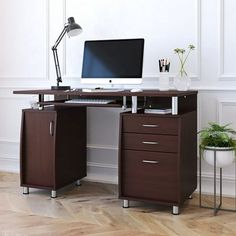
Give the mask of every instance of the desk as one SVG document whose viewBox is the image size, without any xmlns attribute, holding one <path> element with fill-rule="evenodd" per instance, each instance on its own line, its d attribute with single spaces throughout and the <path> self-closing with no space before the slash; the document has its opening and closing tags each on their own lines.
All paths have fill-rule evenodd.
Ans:
<svg viewBox="0 0 236 236">
<path fill-rule="evenodd" d="M 83 92 L 79 89 L 74 91 L 40 90 L 32 90 L 14 91 L 14 94 L 37 94 L 42 111 L 29 109 L 23 111 L 21 137 L 21 184 L 24 188 L 23 192 L 28 193 L 28 187 L 47 188 L 52 190 L 51 196 L 56 197 L 56 190 L 75 180 L 86 176 L 86 130 L 81 127 L 86 127 L 86 107 L 123 107 L 124 112 L 120 113 L 119 148 L 119 198 L 124 200 L 123 207 L 129 207 L 129 200 L 147 201 L 173 206 L 172 214 L 179 214 L 179 206 L 193 193 L 197 186 L 197 91 L 174 91 L 145 90 L 141 92 L 131 92 L 127 90 L 120 92 Z M 28 132 L 44 119 L 40 116 L 46 111 L 56 119 L 45 118 L 45 122 L 49 128 L 49 135 L 55 130 L 52 142 L 53 149 L 48 152 L 46 156 L 51 160 L 50 168 L 44 165 L 41 169 L 51 176 L 51 184 L 40 182 L 40 170 L 34 167 L 34 163 L 41 163 L 42 156 L 35 157 L 32 150 L 32 139 L 35 134 Z M 75 97 L 105 97 L 115 99 L 116 103 L 103 105 L 63 103 L 64 101 Z M 172 107 L 172 114 L 165 115 L 144 113 L 144 108 L 154 108 L 158 106 Z M 62 129 L 69 123 L 75 125 L 73 118 L 80 119 L 80 125 L 75 130 L 72 125 Z M 45 101 L 44 95 L 54 95 L 54 99 L 50 101 Z M 46 143 L 42 139 L 41 144 L 37 147 L 40 151 Z M 70 137 L 79 142 L 68 145 Z M 38 173 L 37 179 L 33 176 L 31 168 Z M 64 132 L 68 132 L 68 139 L 62 138 Z M 26 116 L 32 113 L 35 114 L 27 120 Z M 34 161 L 27 166 L 30 158 Z M 30 182 L 25 181 L 31 174 Z M 70 159 L 66 158 L 70 149 Z M 132 111 L 125 111 L 130 107 Z M 40 134 L 44 137 L 47 134 Z M 41 127 L 46 126 L 41 123 Z"/>
</svg>

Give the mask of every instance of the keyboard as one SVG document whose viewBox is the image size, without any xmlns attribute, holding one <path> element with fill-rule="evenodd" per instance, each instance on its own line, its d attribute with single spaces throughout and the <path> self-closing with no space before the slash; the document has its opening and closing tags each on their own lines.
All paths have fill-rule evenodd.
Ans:
<svg viewBox="0 0 236 236">
<path fill-rule="evenodd" d="M 81 98 L 77 99 L 72 99 L 64 102 L 67 103 L 72 103 L 87 104 L 108 104 L 114 102 L 115 102 L 115 100 L 107 99 L 99 99 L 95 98 L 97 99 L 89 98 Z"/>
<path fill-rule="evenodd" d="M 83 90 L 82 88 L 82 92 L 121 92 L 125 90 L 123 89 L 113 89 L 99 88 L 92 89 L 88 88 L 84 88 Z"/>
</svg>

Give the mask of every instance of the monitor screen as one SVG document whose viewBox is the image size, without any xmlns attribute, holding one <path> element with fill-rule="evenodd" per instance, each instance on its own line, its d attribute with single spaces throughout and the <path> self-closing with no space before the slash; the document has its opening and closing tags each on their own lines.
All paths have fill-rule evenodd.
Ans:
<svg viewBox="0 0 236 236">
<path fill-rule="evenodd" d="M 117 82 L 119 79 L 128 79 L 135 82 L 134 78 L 142 78 L 143 60 L 144 39 L 121 39 L 117 40 L 107 40 L 85 41 L 84 50 L 82 72 L 82 82 L 93 83 L 97 83 L 101 82 L 106 83 L 106 81 L 109 83 Z M 121 80 L 120 84 L 121 82 L 126 83 L 125 80 Z"/>
</svg>

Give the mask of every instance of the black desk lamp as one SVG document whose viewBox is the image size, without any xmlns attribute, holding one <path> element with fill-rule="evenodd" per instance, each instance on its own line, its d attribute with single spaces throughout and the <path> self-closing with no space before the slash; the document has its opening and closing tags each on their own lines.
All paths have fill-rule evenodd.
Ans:
<svg viewBox="0 0 236 236">
<path fill-rule="evenodd" d="M 67 33 L 69 37 L 71 37 L 76 36 L 82 32 L 82 27 L 75 23 L 75 21 L 73 17 L 69 17 L 71 18 L 68 18 L 68 22 L 65 24 L 64 28 L 58 38 L 55 44 L 52 48 L 54 59 L 55 66 L 56 70 L 57 80 L 57 85 L 55 86 L 51 86 L 51 89 L 54 90 L 66 90 L 70 89 L 70 86 L 59 86 L 59 83 L 62 82 L 60 67 L 59 62 L 57 50 L 57 47 L 66 33 Z"/>
</svg>

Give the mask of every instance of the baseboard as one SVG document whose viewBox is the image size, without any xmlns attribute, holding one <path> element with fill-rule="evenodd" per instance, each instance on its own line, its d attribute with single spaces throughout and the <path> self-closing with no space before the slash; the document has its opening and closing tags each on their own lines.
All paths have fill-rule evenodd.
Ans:
<svg viewBox="0 0 236 236">
<path fill-rule="evenodd" d="M 222 178 L 222 193 L 224 197 L 236 197 L 236 180 L 233 176 L 223 175 Z M 212 173 L 203 173 L 201 179 L 202 179 L 201 182 L 202 182 L 201 186 L 201 190 L 203 194 L 212 195 L 214 194 L 214 177 Z M 217 186 L 217 194 L 219 194 L 219 178 L 218 174 L 216 180 Z M 199 192 L 199 176 L 198 179 L 198 187 L 196 191 Z"/>
<path fill-rule="evenodd" d="M 16 158 L 0 157 L 0 158 L 0 171 L 16 173 L 20 173 L 19 161 L 20 160 Z"/>
<path fill-rule="evenodd" d="M 102 163 L 88 162 L 87 165 L 87 177 L 83 179 L 87 181 L 96 182 L 114 184 L 118 184 L 118 169 L 117 165 L 107 164 Z M 0 157 L 0 171 L 16 173 L 19 173 L 19 158 L 6 157 Z M 223 196 L 236 197 L 236 180 L 231 176 L 223 175 Z M 204 194 L 213 195 L 213 175 L 210 173 L 203 173 L 202 176 L 202 193 Z M 217 176 L 217 191 L 219 194 L 219 176 Z M 199 184 L 196 191 L 199 192 Z M 198 179 L 199 182 L 199 176 Z"/>
</svg>

